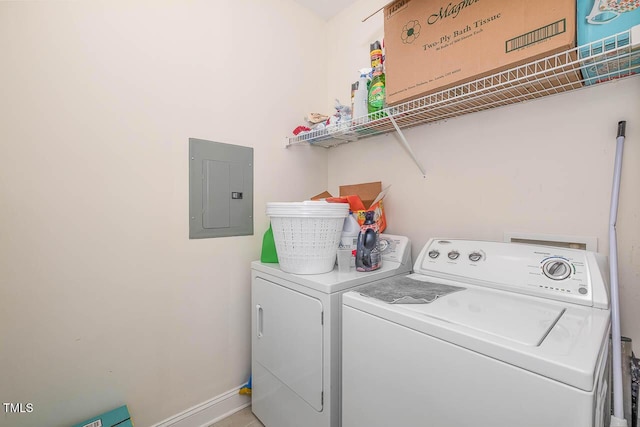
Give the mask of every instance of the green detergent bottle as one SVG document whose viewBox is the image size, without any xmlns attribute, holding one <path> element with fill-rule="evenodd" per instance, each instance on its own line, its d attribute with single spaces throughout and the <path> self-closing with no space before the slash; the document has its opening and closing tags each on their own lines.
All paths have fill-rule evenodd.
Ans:
<svg viewBox="0 0 640 427">
<path fill-rule="evenodd" d="M 385 106 L 386 95 L 385 80 L 385 76 L 383 72 L 382 65 L 380 64 L 375 68 L 369 89 L 368 98 L 368 111 L 372 120 L 378 119 L 387 115 L 383 110 Z"/>
</svg>

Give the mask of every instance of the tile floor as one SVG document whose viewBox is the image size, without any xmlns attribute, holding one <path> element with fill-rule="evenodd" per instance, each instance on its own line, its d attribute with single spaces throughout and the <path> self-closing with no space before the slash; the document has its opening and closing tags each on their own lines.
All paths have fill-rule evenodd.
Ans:
<svg viewBox="0 0 640 427">
<path fill-rule="evenodd" d="M 250 406 L 237 412 L 231 416 L 213 424 L 209 427 L 264 427 L 262 423 L 255 417 L 251 411 L 251 407 Z"/>
</svg>

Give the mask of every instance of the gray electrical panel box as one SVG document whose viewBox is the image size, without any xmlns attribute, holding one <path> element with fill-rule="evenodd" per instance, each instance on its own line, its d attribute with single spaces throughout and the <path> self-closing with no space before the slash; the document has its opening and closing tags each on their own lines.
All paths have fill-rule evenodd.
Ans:
<svg viewBox="0 0 640 427">
<path fill-rule="evenodd" d="M 190 239 L 249 235 L 253 235 L 253 148 L 191 138 L 189 138 L 189 235 Z"/>
</svg>

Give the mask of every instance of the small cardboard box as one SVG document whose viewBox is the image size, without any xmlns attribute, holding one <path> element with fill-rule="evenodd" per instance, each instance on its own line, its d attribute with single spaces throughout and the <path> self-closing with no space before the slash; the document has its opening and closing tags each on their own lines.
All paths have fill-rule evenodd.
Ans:
<svg viewBox="0 0 640 427">
<path fill-rule="evenodd" d="M 384 30 L 387 104 L 393 105 L 501 71 L 575 47 L 575 0 L 508 1 L 504 0 L 464 0 L 452 2 L 445 0 L 397 0 L 384 7 Z"/>
<path fill-rule="evenodd" d="M 340 197 L 333 197 L 330 193 L 326 191 L 311 198 L 313 200 L 325 199 L 329 201 L 338 202 L 348 202 L 350 205 L 350 209 L 355 215 L 360 225 L 364 223 L 366 211 L 373 210 L 375 214 L 374 218 L 378 224 L 380 233 L 384 231 L 387 225 L 385 211 L 384 213 L 383 199 L 389 187 L 382 189 L 382 182 L 375 182 L 340 186 Z"/>
<path fill-rule="evenodd" d="M 73 426 L 74 427 L 115 427 L 113 426 L 122 427 L 133 427 L 133 426 L 127 406 L 125 405 L 80 423 Z"/>
<path fill-rule="evenodd" d="M 580 48 L 580 57 L 584 58 L 599 54 L 619 48 L 640 40 L 640 9 L 638 1 L 608 0 L 577 0 L 577 41 Z M 637 48 L 621 61 L 614 60 L 610 61 L 602 60 L 608 56 L 599 56 L 590 61 L 585 61 L 585 66 L 582 70 L 583 76 L 587 85 L 627 76 L 627 75 L 640 73 L 640 49 Z M 604 39 L 604 43 L 592 43 Z M 619 71 L 623 67 L 628 69 L 624 71 Z M 625 34 L 617 35 L 624 32 Z"/>
</svg>

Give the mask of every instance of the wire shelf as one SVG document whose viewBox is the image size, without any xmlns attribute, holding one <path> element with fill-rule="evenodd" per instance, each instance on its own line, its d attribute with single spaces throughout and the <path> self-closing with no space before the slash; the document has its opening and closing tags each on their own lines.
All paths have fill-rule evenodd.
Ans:
<svg viewBox="0 0 640 427">
<path fill-rule="evenodd" d="M 287 139 L 287 145 L 309 144 L 328 148 L 372 136 L 396 131 L 393 121 L 402 129 L 498 107 L 583 88 L 592 85 L 640 74 L 640 24 L 627 31 L 579 47 L 453 87 L 358 118 L 346 123 L 315 130 Z"/>
</svg>

